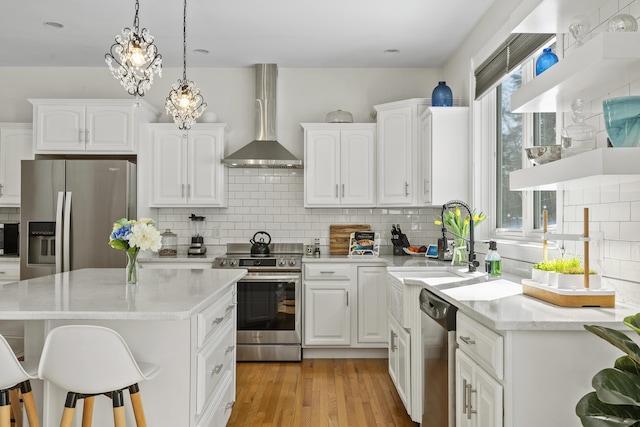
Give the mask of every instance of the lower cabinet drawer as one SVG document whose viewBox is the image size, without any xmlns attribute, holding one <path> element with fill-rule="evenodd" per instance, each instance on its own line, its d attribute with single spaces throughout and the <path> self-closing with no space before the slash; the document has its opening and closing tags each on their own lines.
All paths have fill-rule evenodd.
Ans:
<svg viewBox="0 0 640 427">
<path fill-rule="evenodd" d="M 457 339 L 457 343 L 460 349 L 469 355 L 491 373 L 499 379 L 503 379 L 504 371 L 503 365 L 504 355 L 504 350 L 503 337 L 494 331 L 458 312 L 456 333 Z"/>
<path fill-rule="evenodd" d="M 232 287 L 221 296 L 219 300 L 207 308 L 197 315 L 197 346 L 201 347 L 208 338 L 210 336 L 221 327 L 222 323 L 233 316 L 235 305 Z"/>
<path fill-rule="evenodd" d="M 233 373 L 234 354 L 235 348 L 234 343 L 235 337 L 232 319 L 228 318 L 221 326 L 220 334 L 215 336 L 197 355 L 196 390 L 196 414 L 200 414 L 203 410 L 214 393 L 221 380 L 227 376 Z"/>
<path fill-rule="evenodd" d="M 196 423 L 196 427 L 225 427 L 230 417 L 232 408 L 235 401 L 233 382 L 233 378 L 231 374 L 227 374 L 224 378 L 215 397 L 208 404 L 205 411 Z"/>
<path fill-rule="evenodd" d="M 335 264 L 315 263 L 308 263 L 304 265 L 304 276 L 305 280 L 329 280 L 344 279 L 349 280 L 351 277 L 351 265 L 348 263 Z"/>
<path fill-rule="evenodd" d="M 8 283 L 20 280 L 20 265 L 19 261 L 17 262 L 0 262 L 0 281 L 3 281 L 4 283 Z"/>
</svg>

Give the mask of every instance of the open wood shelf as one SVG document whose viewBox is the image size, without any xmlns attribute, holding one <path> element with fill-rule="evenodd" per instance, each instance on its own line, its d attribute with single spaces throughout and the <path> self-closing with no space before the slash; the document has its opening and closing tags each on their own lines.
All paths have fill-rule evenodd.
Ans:
<svg viewBox="0 0 640 427">
<path fill-rule="evenodd" d="M 630 182 L 640 181 L 640 147 L 623 147 L 619 148 L 602 148 L 593 150 L 570 157 L 552 162 L 516 171 L 510 173 L 510 190 L 514 191 L 523 190 L 554 190 L 584 187 L 599 187 Z"/>
<path fill-rule="evenodd" d="M 571 51 L 569 55 L 524 85 L 517 91 L 512 94 L 511 101 L 512 112 L 522 113 L 527 112 L 544 112 L 569 111 L 572 100 L 576 98 L 593 99 L 605 93 L 619 89 L 621 82 L 633 81 L 640 74 L 640 32 L 612 33 L 604 32 L 596 35 L 582 46 Z"/>
</svg>

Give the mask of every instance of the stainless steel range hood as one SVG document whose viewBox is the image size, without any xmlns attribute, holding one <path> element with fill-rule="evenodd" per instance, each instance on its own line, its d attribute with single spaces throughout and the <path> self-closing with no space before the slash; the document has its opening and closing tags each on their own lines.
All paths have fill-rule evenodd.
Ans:
<svg viewBox="0 0 640 427">
<path fill-rule="evenodd" d="M 278 70 L 276 64 L 256 64 L 256 75 L 255 90 L 256 94 L 255 105 L 255 140 L 223 159 L 222 163 L 229 167 L 244 168 L 303 168 L 302 161 L 297 158 L 277 141 L 277 101 L 276 97 L 277 89 L 277 74 Z"/>
</svg>

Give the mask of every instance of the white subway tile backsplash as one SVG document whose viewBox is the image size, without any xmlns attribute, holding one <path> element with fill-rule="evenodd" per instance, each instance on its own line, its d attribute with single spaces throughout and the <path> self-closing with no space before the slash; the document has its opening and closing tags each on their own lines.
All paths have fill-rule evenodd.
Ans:
<svg viewBox="0 0 640 427">
<path fill-rule="evenodd" d="M 631 221 L 630 212 L 630 202 L 622 202 L 620 203 L 612 203 L 608 205 L 610 214 L 609 220 L 614 221 Z"/>
</svg>

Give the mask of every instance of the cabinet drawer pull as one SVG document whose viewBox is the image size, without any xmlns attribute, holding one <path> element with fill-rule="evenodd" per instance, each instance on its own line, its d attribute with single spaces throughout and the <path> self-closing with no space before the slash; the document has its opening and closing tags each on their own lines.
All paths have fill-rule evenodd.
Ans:
<svg viewBox="0 0 640 427">
<path fill-rule="evenodd" d="M 471 393 L 475 393 L 477 391 L 473 389 L 471 384 L 466 384 L 465 387 L 465 394 L 467 394 L 468 410 L 467 415 L 467 419 L 471 419 L 472 414 L 476 414 L 477 410 L 472 409 L 471 397 Z"/>
<path fill-rule="evenodd" d="M 335 187 L 335 197 L 337 198 L 339 197 L 338 188 L 338 184 L 336 184 Z"/>
<path fill-rule="evenodd" d="M 409 196 L 409 185 L 406 181 L 405 184 L 405 196 Z"/>
<path fill-rule="evenodd" d="M 320 271 L 320 274 L 335 274 L 335 271 Z"/>
<path fill-rule="evenodd" d="M 463 402 L 462 407 L 463 405 L 462 412 L 464 414 L 466 414 L 468 409 L 467 392 L 467 380 L 465 379 L 463 379 L 463 392 L 462 399 L 463 397 Z"/>
<path fill-rule="evenodd" d="M 346 306 L 349 306 L 349 292 L 347 291 L 345 291 L 346 295 Z"/>
<path fill-rule="evenodd" d="M 391 336 L 391 351 L 394 353 L 397 348 L 397 346 L 395 342 L 396 335 L 395 332 L 392 331 L 390 332 Z"/>
<path fill-rule="evenodd" d="M 235 347 L 234 345 L 227 347 L 227 349 L 225 351 L 225 355 L 233 351 Z"/>
<path fill-rule="evenodd" d="M 81 129 L 79 129 L 79 133 L 78 142 L 81 143 L 83 142 L 83 130 Z"/>
<path fill-rule="evenodd" d="M 212 325 L 217 325 L 221 323 L 224 319 L 224 317 L 219 317 L 212 320 Z"/>
<path fill-rule="evenodd" d="M 0 197 L 4 196 L 3 195 L 2 193 L 3 187 L 3 186 L 4 185 L 0 184 Z"/>
<path fill-rule="evenodd" d="M 227 306 L 225 311 L 228 312 L 229 312 L 234 309 L 235 306 L 234 305 L 231 305 Z"/>
<path fill-rule="evenodd" d="M 211 376 L 216 375 L 220 373 L 224 366 L 224 364 L 218 364 L 220 365 L 216 365 L 211 371 Z"/>
<path fill-rule="evenodd" d="M 473 345 L 476 343 L 475 340 L 474 340 L 469 337 L 464 336 L 460 336 L 460 340 L 464 342 L 465 344 L 469 345 Z"/>
<path fill-rule="evenodd" d="M 342 198 L 346 197 L 345 196 L 345 187 L 343 183 L 341 187 L 342 193 Z"/>
<path fill-rule="evenodd" d="M 89 142 L 90 140 L 90 131 L 87 129 L 85 129 L 85 142 Z"/>
</svg>

